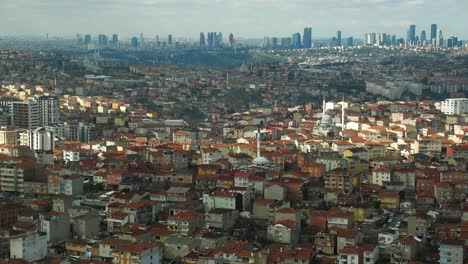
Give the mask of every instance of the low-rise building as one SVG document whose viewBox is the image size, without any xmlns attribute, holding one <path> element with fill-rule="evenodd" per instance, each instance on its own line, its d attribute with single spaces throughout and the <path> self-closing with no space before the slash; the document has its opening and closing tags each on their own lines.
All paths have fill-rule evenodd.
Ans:
<svg viewBox="0 0 468 264">
<path fill-rule="evenodd" d="M 44 233 L 34 233 L 30 234 L 26 233 L 21 235 L 10 240 L 10 259 L 23 259 L 29 262 L 37 261 L 46 257 L 48 253 L 47 245 L 47 235 Z"/>
<path fill-rule="evenodd" d="M 116 246 L 113 251 L 112 255 L 113 259 L 112 263 L 117 264 L 139 263 L 143 264 L 147 264 L 162 263 L 163 259 L 163 246 L 160 244 L 152 242 L 136 242 L 132 243 L 126 244 Z"/>
<path fill-rule="evenodd" d="M 235 210 L 226 209 L 218 208 L 219 209 L 214 209 L 210 211 L 205 214 L 205 227 L 209 228 L 226 229 L 230 229 L 236 224 L 239 219 L 239 211 Z"/>
<path fill-rule="evenodd" d="M 168 217 L 168 230 L 179 233 L 183 235 L 188 236 L 192 234 L 197 230 L 203 227 L 204 219 L 203 214 L 193 211 L 187 211 Z"/>
<path fill-rule="evenodd" d="M 284 221 L 274 222 L 268 226 L 267 234 L 268 240 L 279 243 L 285 244 L 294 245 L 298 242 L 299 236 L 299 230 L 298 225 L 295 221 L 289 220 L 282 220 Z"/>
</svg>

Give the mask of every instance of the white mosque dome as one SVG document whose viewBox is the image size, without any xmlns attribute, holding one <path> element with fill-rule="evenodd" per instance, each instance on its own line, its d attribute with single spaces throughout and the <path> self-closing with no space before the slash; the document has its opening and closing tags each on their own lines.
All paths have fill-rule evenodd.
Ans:
<svg viewBox="0 0 468 264">
<path fill-rule="evenodd" d="M 257 157 L 253 160 L 253 164 L 261 166 L 270 164 L 270 161 L 264 157 L 262 156 L 258 157 Z"/>
<path fill-rule="evenodd" d="M 332 121 L 332 117 L 329 115 L 324 115 L 322 119 L 322 123 L 331 123 Z"/>
</svg>

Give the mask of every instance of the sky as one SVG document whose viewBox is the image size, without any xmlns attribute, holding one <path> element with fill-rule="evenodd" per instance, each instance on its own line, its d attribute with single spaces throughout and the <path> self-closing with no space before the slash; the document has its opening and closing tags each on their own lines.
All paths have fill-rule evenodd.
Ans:
<svg viewBox="0 0 468 264">
<path fill-rule="evenodd" d="M 445 38 L 454 35 L 468 40 L 468 31 L 466 13 L 468 9 L 468 0 L 0 0 L 0 35 L 43 35 L 47 32 L 51 36 L 72 37 L 78 33 L 107 34 L 117 33 L 121 36 L 138 36 L 142 32 L 145 37 L 152 38 L 157 34 L 163 37 L 173 33 L 175 40 L 179 37 L 189 37 L 198 38 L 199 33 L 211 31 L 222 32 L 227 35 L 232 32 L 236 37 L 251 38 L 262 38 L 266 36 L 289 36 L 296 31 L 302 34 L 304 26 L 311 26 L 313 30 L 313 37 L 327 38 L 335 35 L 337 30 L 342 30 L 343 37 L 352 36 L 363 39 L 365 32 L 391 33 L 405 38 L 409 24 L 415 24 L 418 36 L 423 29 L 429 36 L 430 24 L 437 23 Z"/>
</svg>

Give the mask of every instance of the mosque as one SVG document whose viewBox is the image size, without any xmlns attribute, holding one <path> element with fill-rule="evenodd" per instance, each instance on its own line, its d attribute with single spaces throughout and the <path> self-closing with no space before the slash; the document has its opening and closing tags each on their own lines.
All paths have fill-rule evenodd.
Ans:
<svg viewBox="0 0 468 264">
<path fill-rule="evenodd" d="M 325 96 L 323 99 L 323 107 L 322 117 L 319 123 L 313 130 L 312 134 L 318 136 L 327 137 L 331 136 L 335 136 L 339 134 L 339 131 L 343 131 L 345 127 L 345 115 L 344 104 L 342 105 L 341 124 L 342 125 L 333 123 L 333 117 L 327 114 L 325 104 L 326 106 Z"/>
<path fill-rule="evenodd" d="M 252 163 L 251 168 L 254 168 L 266 170 L 275 170 L 279 168 L 279 166 L 261 155 L 261 137 L 260 128 L 258 128 L 258 130 L 256 134 L 257 144 L 257 156 L 253 159 Z"/>
</svg>

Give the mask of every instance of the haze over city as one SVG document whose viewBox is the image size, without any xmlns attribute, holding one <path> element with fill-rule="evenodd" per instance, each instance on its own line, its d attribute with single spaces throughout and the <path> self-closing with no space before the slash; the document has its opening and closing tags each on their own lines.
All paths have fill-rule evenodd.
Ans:
<svg viewBox="0 0 468 264">
<path fill-rule="evenodd" d="M 2 29 L 1 35 L 23 36 L 28 35 L 42 35 L 48 32 L 50 36 L 72 37 L 79 31 L 93 34 L 118 32 L 122 36 L 132 36 L 142 32 L 150 37 L 156 34 L 172 34 L 179 37 L 191 37 L 196 38 L 201 31 L 233 32 L 240 37 L 260 38 L 267 35 L 288 35 L 307 26 L 312 26 L 314 37 L 328 38 L 338 30 L 342 30 L 344 35 L 360 38 L 367 32 L 386 32 L 404 36 L 409 25 L 416 24 L 418 32 L 429 29 L 431 23 L 438 23 L 447 35 L 457 35 L 462 39 L 468 39 L 468 30 L 460 19 L 468 9 L 468 1 L 460 0 L 437 1 L 433 0 L 351 0 L 347 1 L 333 0 L 291 0 L 287 1 L 275 0 L 140 0 L 76 0 L 18 0 L 4 2 L 0 11 L 0 24 L 5 25 Z"/>
</svg>

